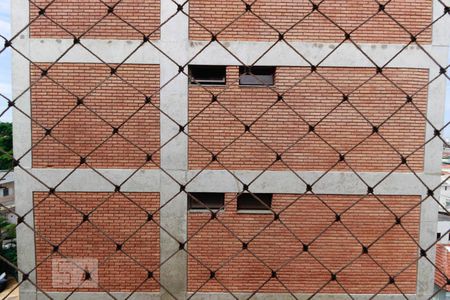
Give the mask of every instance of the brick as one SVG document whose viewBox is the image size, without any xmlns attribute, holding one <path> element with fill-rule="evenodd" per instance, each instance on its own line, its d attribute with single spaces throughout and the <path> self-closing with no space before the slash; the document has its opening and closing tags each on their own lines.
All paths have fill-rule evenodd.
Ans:
<svg viewBox="0 0 450 300">
<path fill-rule="evenodd" d="M 447 283 L 447 278 L 450 278 L 450 251 L 447 249 L 450 245 L 442 244 L 436 244 L 436 259 L 435 264 L 436 268 L 435 275 L 435 282 L 437 286 L 441 287 L 445 290 L 450 292 L 450 287 Z"/>
<path fill-rule="evenodd" d="M 43 168 L 73 168 L 79 165 L 80 160 L 79 156 L 87 156 L 87 163 L 96 168 L 158 168 L 153 162 L 146 163 L 146 153 L 154 153 L 153 158 L 155 162 L 159 161 L 159 72 L 159 65 L 122 65 L 116 72 L 123 80 L 111 75 L 108 67 L 100 64 L 72 64 L 60 63 L 49 69 L 48 77 L 40 78 L 41 73 L 37 67 L 33 67 L 31 71 L 32 81 L 37 83 L 31 89 L 33 128 L 33 143 L 37 144 L 33 149 L 33 166 Z M 120 135 L 115 135 L 110 138 L 114 128 L 124 124 L 119 130 Z M 76 107 L 78 97 L 85 97 L 83 106 Z M 145 105 L 145 95 L 152 96 L 152 104 Z M 46 136 L 43 128 L 53 128 L 51 136 Z"/>
<path fill-rule="evenodd" d="M 350 32 L 353 39 L 357 42 L 406 43 L 410 42 L 410 34 L 402 28 L 402 26 L 411 33 L 415 35 L 428 26 L 432 20 L 432 7 L 429 2 L 424 0 L 416 1 L 405 0 L 393 1 L 386 5 L 385 11 L 395 19 L 401 26 L 394 21 L 385 13 L 381 12 L 377 14 L 380 6 L 374 1 L 359 0 L 345 1 L 338 0 L 324 1 L 319 7 L 319 11 L 312 12 L 311 1 L 305 0 L 294 1 L 290 0 L 261 0 L 252 5 L 252 12 L 245 13 L 245 4 L 239 0 L 221 0 L 215 1 L 191 0 L 189 10 L 190 18 L 190 38 L 194 40 L 210 40 L 211 32 L 218 35 L 218 40 L 238 40 L 277 41 L 279 32 L 283 33 L 290 29 L 285 36 L 287 40 L 296 40 L 330 42 L 340 42 L 344 40 L 344 32 Z M 419 35 L 417 40 L 421 42 L 431 42 L 431 30 L 427 29 Z"/>
<path fill-rule="evenodd" d="M 271 269 L 278 270 L 277 275 L 286 287 L 281 286 L 276 280 L 271 280 L 260 289 L 261 293 L 290 291 L 300 293 L 314 293 L 330 279 L 330 273 L 345 269 L 337 275 L 339 281 L 350 294 L 375 294 L 387 283 L 388 277 L 377 264 L 381 265 L 389 274 L 395 274 L 405 269 L 396 279 L 396 283 L 404 293 L 415 293 L 416 287 L 418 226 L 419 220 L 419 196 L 379 196 L 380 202 L 374 197 L 366 197 L 355 195 L 304 195 L 274 194 L 272 205 L 273 210 L 280 213 L 280 218 L 284 225 L 274 219 L 272 214 L 248 214 L 238 213 L 236 209 L 236 194 L 227 193 L 225 198 L 226 208 L 218 213 L 218 220 L 210 220 L 210 214 L 190 212 L 188 216 L 188 232 L 190 239 L 187 250 L 195 257 L 189 257 L 188 266 L 188 291 L 213 292 L 227 292 L 216 280 L 211 280 L 207 285 L 200 287 L 209 277 L 209 272 L 206 266 L 216 271 L 217 279 L 232 292 L 254 292 L 271 276 Z M 391 228 L 395 221 L 393 214 L 383 207 L 383 202 L 397 215 L 407 214 L 401 220 L 408 234 L 398 226 Z M 320 293 L 345 293 L 337 283 L 330 283 Z M 396 288 L 391 286 L 381 291 L 382 294 L 399 292 Z M 368 255 L 362 255 L 362 245 L 370 245 Z M 335 212 L 341 214 L 342 223 L 333 223 L 335 219 Z M 248 242 L 248 250 L 243 250 L 241 241 Z M 309 245 L 308 253 L 303 252 L 303 243 Z"/>
<path fill-rule="evenodd" d="M 399 165 L 401 161 L 400 153 L 405 156 L 412 153 L 407 163 L 417 172 L 423 169 L 423 144 L 425 140 L 425 121 L 419 112 L 426 113 L 427 89 L 420 91 L 413 99 L 419 111 L 410 103 L 405 105 L 406 97 L 398 88 L 412 94 L 420 87 L 426 85 L 429 71 L 416 69 L 386 69 L 383 73 L 395 83 L 397 88 L 381 75 L 377 75 L 358 89 L 361 84 L 375 74 L 374 68 L 318 68 L 325 80 L 315 73 L 302 79 L 310 72 L 309 68 L 291 67 L 277 67 L 274 92 L 262 87 L 243 87 L 238 84 L 238 67 L 227 68 L 227 86 L 207 88 L 219 95 L 218 101 L 199 114 L 211 101 L 211 94 L 201 87 L 189 86 L 189 118 L 195 118 L 189 125 L 189 166 L 193 169 L 221 169 L 223 164 L 228 169 L 260 170 L 268 168 L 272 170 L 286 170 L 288 166 L 295 170 L 327 170 L 334 166 L 333 170 L 350 170 L 344 161 L 339 163 L 339 153 L 346 153 L 351 150 L 346 157 L 347 163 L 357 171 L 390 171 L 398 167 L 398 171 L 410 172 L 407 168 Z M 211 159 L 211 153 L 219 153 L 217 161 L 207 166 Z M 244 124 L 252 124 L 251 133 L 244 133 Z M 372 125 L 380 126 L 379 134 L 372 134 Z M 350 94 L 349 103 L 341 103 L 344 94 Z M 283 153 L 283 162 L 276 162 L 276 153 Z M 284 94 L 283 102 L 277 102 L 277 93 Z M 308 133 L 310 125 L 316 125 L 315 133 Z"/>
<path fill-rule="evenodd" d="M 37 0 L 30 4 L 30 19 L 37 18 L 30 26 L 30 35 L 34 38 L 72 38 L 73 35 L 79 38 L 83 33 L 83 38 L 110 39 L 142 39 L 143 35 L 147 35 L 151 34 L 150 39 L 159 39 L 160 12 L 160 1 L 148 0 L 121 0 L 114 9 L 114 14 L 108 14 L 108 8 L 105 4 L 112 6 L 118 1 L 109 0 L 105 1 L 85 0 L 73 0 L 55 1 L 49 6 L 50 0 Z M 45 8 L 47 6 L 45 16 L 39 16 L 39 9 L 36 7 Z"/>
<path fill-rule="evenodd" d="M 139 208 L 136 204 L 148 211 L 153 212 L 159 207 L 159 193 L 127 193 L 126 197 L 120 194 L 96 193 L 59 192 L 49 197 L 46 193 L 34 192 L 34 204 L 35 230 L 37 278 L 37 283 L 40 289 L 47 291 L 73 291 L 74 287 L 60 288 L 52 287 L 52 260 L 60 258 L 93 258 L 98 260 L 98 288 L 82 288 L 78 291 L 134 291 L 159 291 L 159 285 L 152 279 L 147 280 L 147 273 L 146 269 L 155 270 L 155 278 L 159 277 L 159 228 L 154 222 L 146 223 L 147 217 L 146 212 Z M 90 222 L 81 223 L 83 219 L 82 215 L 91 213 Z M 120 251 L 116 251 L 116 243 L 123 243 L 123 250 L 127 255 Z M 53 253 L 53 245 L 59 245 L 59 253 Z M 154 220 L 159 223 L 159 214 L 154 214 Z"/>
</svg>

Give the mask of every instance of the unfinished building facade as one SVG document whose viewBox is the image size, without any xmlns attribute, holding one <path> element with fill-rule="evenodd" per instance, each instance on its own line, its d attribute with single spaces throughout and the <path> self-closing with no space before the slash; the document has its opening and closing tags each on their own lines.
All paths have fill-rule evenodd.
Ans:
<svg viewBox="0 0 450 300">
<path fill-rule="evenodd" d="M 319 299 L 365 299 L 377 294 L 377 299 L 427 299 L 434 294 L 434 247 L 438 207 L 433 195 L 440 182 L 440 131 L 442 127 L 450 20 L 447 3 L 438 0 L 354 1 L 258 0 L 253 2 L 237 0 L 161 0 L 83 1 L 13 0 L 13 44 L 14 97 L 18 97 L 14 114 L 15 169 L 18 224 L 19 268 L 27 275 L 20 288 L 22 299 L 75 297 L 79 299 L 187 299 L 301 299 L 313 296 Z"/>
</svg>

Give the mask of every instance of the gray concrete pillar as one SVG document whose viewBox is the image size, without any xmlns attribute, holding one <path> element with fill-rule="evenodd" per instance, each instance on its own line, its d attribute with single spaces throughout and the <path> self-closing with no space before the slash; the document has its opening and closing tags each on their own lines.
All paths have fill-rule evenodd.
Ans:
<svg viewBox="0 0 450 300">
<path fill-rule="evenodd" d="M 180 12 L 177 13 L 177 6 L 173 1 L 163 0 L 161 4 L 161 23 L 167 22 L 161 29 L 161 41 L 164 46 L 163 51 L 172 59 L 162 56 L 160 63 L 161 80 L 160 107 L 162 111 L 161 116 L 161 145 L 167 143 L 161 150 L 161 167 L 164 171 L 161 174 L 160 199 L 161 203 L 160 220 L 162 228 L 160 232 L 161 270 L 160 276 L 161 284 L 161 299 L 185 299 L 187 290 L 187 254 L 180 247 L 180 242 L 184 243 L 187 238 L 187 201 L 186 193 L 180 192 L 180 184 L 184 184 L 186 171 L 188 167 L 187 158 L 188 137 L 181 132 L 179 125 L 187 124 L 188 116 L 188 81 L 186 76 L 179 72 L 179 66 L 186 63 L 187 51 L 186 46 L 188 38 L 188 18 Z M 181 4 L 185 1 L 178 0 L 177 3 Z M 188 10 L 186 5 L 183 9 Z"/>
</svg>

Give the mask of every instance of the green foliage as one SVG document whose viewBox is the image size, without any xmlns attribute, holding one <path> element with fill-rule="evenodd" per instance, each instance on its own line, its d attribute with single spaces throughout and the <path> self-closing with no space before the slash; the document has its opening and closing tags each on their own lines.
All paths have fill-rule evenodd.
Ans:
<svg viewBox="0 0 450 300">
<path fill-rule="evenodd" d="M 0 122 L 0 170 L 8 170 L 12 168 L 13 164 L 13 146 L 12 127 L 12 123 Z"/>
<path fill-rule="evenodd" d="M 6 217 L 0 216 L 0 256 L 3 258 L 0 262 L 0 273 L 5 272 L 16 277 L 17 273 L 16 269 L 12 266 L 10 264 L 17 266 L 17 253 L 15 245 L 9 248 L 3 248 L 3 241 L 6 240 L 16 239 L 16 225 L 9 223 Z M 6 259 L 9 263 L 5 262 L 3 259 Z"/>
<path fill-rule="evenodd" d="M 12 247 L 14 248 L 5 249 L 1 249 L 0 254 L 3 258 L 4 258 L 10 263 L 16 266 L 17 266 L 17 251 L 16 247 Z M 4 267 L 6 272 L 14 275 L 15 273 L 15 268 L 11 266 L 5 262 L 2 263 L 4 263 Z"/>
<path fill-rule="evenodd" d="M 1 240 L 8 239 L 12 239 L 16 237 L 16 225 L 14 224 L 9 223 L 7 219 L 3 216 L 0 216 L 0 236 Z"/>
</svg>

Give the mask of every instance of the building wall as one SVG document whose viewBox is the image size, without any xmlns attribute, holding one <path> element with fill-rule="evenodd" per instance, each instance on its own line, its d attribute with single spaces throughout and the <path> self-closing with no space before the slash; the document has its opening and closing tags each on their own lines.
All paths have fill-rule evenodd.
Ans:
<svg viewBox="0 0 450 300">
<path fill-rule="evenodd" d="M 52 66 L 48 73 L 48 77 L 41 78 L 41 70 L 36 67 L 31 68 L 31 80 L 36 83 L 31 90 L 33 125 L 33 143 L 38 144 L 33 150 L 33 166 L 39 168 L 74 168 L 80 164 L 80 156 L 87 157 L 86 162 L 93 168 L 158 168 L 155 164 L 147 161 L 147 154 L 153 154 L 152 160 L 159 162 L 160 133 L 159 126 L 159 65 L 122 65 L 116 76 L 111 76 L 109 66 L 101 64 L 86 64 L 62 63 Z M 152 104 L 145 104 L 146 96 L 152 96 Z M 45 128 L 52 128 L 52 136 L 46 136 Z M 78 98 L 83 98 L 83 105 L 77 105 Z M 118 134 L 113 134 L 113 128 L 118 128 Z M 46 64 L 39 68 L 49 68 Z"/>
<path fill-rule="evenodd" d="M 16 224 L 17 220 L 17 216 L 14 211 L 15 209 L 15 198 L 14 183 L 14 179 L 10 178 L 12 179 L 7 179 L 7 182 L 0 184 L 1 189 L 6 189 L 8 190 L 8 194 L 7 196 L 3 196 L 3 190 L 0 190 L 1 194 L 0 195 L 0 214 L 5 217 L 7 218 L 9 223 Z"/>
<path fill-rule="evenodd" d="M 439 221 L 438 223 L 438 227 L 437 232 L 441 234 L 442 236 L 439 241 L 439 243 L 444 244 L 449 244 L 450 242 L 450 232 L 448 232 L 450 228 L 450 221 Z"/>
<path fill-rule="evenodd" d="M 447 203 L 449 203 L 450 205 L 450 186 L 448 182 L 447 181 L 447 176 L 446 170 L 443 170 L 443 175 L 441 181 L 444 182 L 441 187 L 440 191 L 440 195 L 439 200 L 441 207 L 440 206 L 440 211 L 444 212 L 444 208 L 447 209 L 448 209 L 448 207 Z"/>
<path fill-rule="evenodd" d="M 373 68 L 319 68 L 318 73 L 311 73 L 309 68 L 293 67 L 277 67 L 275 84 L 272 88 L 239 86 L 239 67 L 227 67 L 227 85 L 222 87 L 203 87 L 191 85 L 189 89 L 189 116 L 192 121 L 189 126 L 189 168 L 194 169 L 223 169 L 260 170 L 264 169 L 277 170 L 310 170 L 325 171 L 331 168 L 338 170 L 351 170 L 344 162 L 339 163 L 339 155 L 348 153 L 346 160 L 350 167 L 358 171 L 390 171 L 396 168 L 400 171 L 411 171 L 401 165 L 400 153 L 405 156 L 414 153 L 409 158 L 409 166 L 417 172 L 423 171 L 423 150 L 421 146 L 425 141 L 425 121 L 421 115 L 427 108 L 427 89 L 423 89 L 414 98 L 415 106 L 406 103 L 405 93 L 411 94 L 420 86 L 426 86 L 428 79 L 428 71 L 423 69 L 386 69 L 385 74 L 395 82 L 396 87 L 379 74 L 366 83 L 364 82 L 375 75 Z M 361 85 L 359 89 L 349 97 L 349 102 L 340 104 L 344 94 L 349 94 Z M 211 93 L 218 95 L 218 102 L 211 104 Z M 283 162 L 275 162 L 277 153 L 283 153 Z M 244 133 L 245 125 L 251 125 L 251 133 Z M 373 126 L 381 126 L 378 134 L 373 134 Z M 217 154 L 218 162 L 211 163 L 212 154 Z M 316 126 L 315 133 L 308 133 L 310 125 Z M 277 102 L 278 94 L 283 94 L 283 101 Z"/>
<path fill-rule="evenodd" d="M 450 274 L 450 270 L 449 266 L 450 262 L 450 250 L 448 244 L 438 244 L 436 247 L 436 259 L 435 266 L 436 264 L 435 281 L 437 287 L 441 288 L 445 291 L 450 291 L 450 289 L 446 285 L 446 279 Z"/>
<path fill-rule="evenodd" d="M 239 0 L 225 0 L 215 1 L 194 0 L 190 2 L 190 38 L 194 40 L 209 40 L 212 34 L 219 34 L 219 40 L 253 40 L 278 41 L 278 32 L 285 33 L 287 40 L 299 40 L 329 42 L 341 42 L 344 38 L 344 31 L 351 32 L 356 42 L 395 43 L 407 43 L 410 39 L 409 35 L 401 26 L 413 33 L 417 33 L 426 27 L 432 20 L 432 12 L 430 2 L 423 0 L 412 2 L 408 0 L 395 1 L 386 5 L 386 13 L 378 13 L 379 6 L 376 1 L 355 0 L 338 1 L 340 0 L 325 1 L 319 7 L 322 14 L 316 11 L 312 11 L 311 1 L 303 0 L 284 0 L 280 1 L 272 0 L 257 1 L 252 7 L 252 12 L 245 12 L 245 4 Z M 424 42 L 430 42 L 432 32 L 428 30 L 419 39 Z M 388 14 L 397 20 L 400 26 L 388 16 Z"/>
<path fill-rule="evenodd" d="M 53 268 L 53 245 L 61 243 L 60 252 L 73 259 L 88 257 L 99 263 L 98 278 L 101 286 L 79 288 L 73 296 L 82 299 L 103 299 L 110 290 L 115 298 L 124 298 L 137 288 L 137 298 L 186 299 L 210 274 L 190 253 L 212 268 L 238 251 L 241 246 L 216 220 L 201 228 L 211 215 L 187 212 L 187 195 L 180 191 L 180 184 L 199 192 L 225 192 L 230 203 L 218 217 L 242 239 L 248 239 L 273 219 L 271 214 L 243 214 L 236 212 L 234 196 L 248 181 L 252 192 L 274 193 L 274 208 L 279 209 L 304 192 L 304 177 L 310 184 L 337 161 L 339 152 L 348 150 L 373 130 L 347 103 L 336 109 L 315 130 L 336 148 L 337 152 L 311 134 L 283 155 L 283 161 L 297 172 L 291 172 L 279 162 L 270 167 L 272 172 L 259 173 L 274 161 L 276 152 L 282 152 L 308 129 L 300 116 L 309 122 L 317 122 L 342 99 L 342 91 L 348 93 L 371 76 L 376 76 L 350 97 L 351 102 L 374 123 L 379 124 L 405 102 L 405 95 L 375 72 L 375 66 L 348 42 L 340 46 L 344 33 L 316 12 L 285 34 L 286 41 L 296 42 L 292 52 L 285 42 L 270 48 L 278 39 L 278 31 L 285 31 L 311 10 L 307 2 L 258 0 L 249 13 L 219 34 L 218 40 L 226 43 L 205 46 L 211 35 L 196 22 L 202 23 L 216 33 L 244 9 L 241 1 L 144 1 L 122 0 L 110 15 L 90 29 L 108 11 L 104 3 L 93 1 L 54 1 L 40 18 L 36 5 L 44 6 L 51 1 L 14 0 L 13 5 L 13 32 L 21 34 L 13 42 L 13 71 L 14 97 L 19 97 L 14 112 L 14 153 L 21 158 L 17 173 L 17 213 L 25 218 L 18 226 L 19 267 L 30 275 L 20 286 L 21 299 L 45 298 L 47 292 L 56 298 L 65 298 L 73 288 L 55 287 L 59 277 Z M 339 163 L 314 186 L 314 192 L 340 212 L 356 201 L 367 189 L 367 184 L 376 185 L 375 194 L 398 214 L 412 209 L 402 220 L 410 235 L 395 226 L 368 250 L 391 273 L 409 266 L 396 280 L 402 291 L 389 287 L 380 291 L 389 299 L 404 299 L 402 292 L 426 299 L 433 293 L 434 269 L 424 259 L 416 263 L 419 247 L 427 248 L 435 239 L 434 206 L 428 201 L 417 203 L 427 192 L 420 181 L 401 165 L 393 174 L 387 173 L 400 163 L 400 156 L 374 135 L 367 143 L 360 145 L 345 158 L 362 177 L 358 178 L 351 169 Z M 426 85 L 439 71 L 435 63 L 416 45 L 405 47 L 411 38 L 383 13 L 366 20 L 379 9 L 374 1 L 329 1 L 321 3 L 320 9 L 342 25 L 346 32 L 360 26 L 351 37 L 380 64 L 391 61 L 383 72 L 407 93 L 414 94 L 414 103 L 423 116 L 406 104 L 380 128 L 380 133 L 405 154 L 420 148 L 408 160 L 408 165 L 429 183 L 439 176 L 441 143 L 435 141 L 421 145 L 433 135 L 432 127 L 424 122 L 424 115 L 437 129 L 442 126 L 445 80 L 441 77 Z M 361 245 L 339 224 L 333 224 L 318 240 L 313 239 L 326 224 L 332 224 L 334 215 L 317 199 L 309 194 L 281 214 L 281 220 L 288 223 L 298 237 L 311 243 L 311 251 L 333 271 L 353 257 L 361 254 Z M 298 257 L 279 271 L 280 279 L 298 294 L 313 292 L 330 276 L 309 254 L 301 253 L 301 243 L 279 224 L 273 224 L 264 230 L 248 247 L 275 268 L 298 252 Z M 211 157 L 245 128 L 215 103 L 194 118 L 211 100 L 211 94 L 188 84 L 188 78 L 179 72 L 179 66 L 197 61 L 228 66 L 227 88 L 207 87 L 213 93 L 220 93 L 219 100 L 246 124 L 251 122 L 272 104 L 268 113 L 252 125 L 251 130 L 274 150 L 247 134 L 218 156 L 223 167 L 210 163 Z M 345 213 L 342 219 L 363 243 L 369 243 L 393 224 L 394 218 L 380 203 L 368 197 Z M 235 293 L 255 291 L 271 273 L 246 251 L 216 274 Z M 270 47 L 265 64 L 278 66 L 276 89 L 284 94 L 284 101 L 275 104 L 277 93 L 259 88 L 240 88 L 237 84 L 239 63 L 251 64 Z M 348 291 L 355 293 L 377 293 L 387 278 L 367 257 L 362 256 L 338 276 Z M 432 2 L 399 0 L 390 2 L 386 10 L 415 34 L 431 23 Z M 450 22 L 438 22 L 435 28 L 426 30 L 417 38 L 438 62 L 447 64 L 446 31 Z M 145 214 L 127 199 L 114 191 L 117 187 L 146 210 L 161 209 L 154 220 L 162 225 L 146 224 L 122 249 L 138 260 L 138 264 L 121 254 L 116 245 L 146 220 Z M 309 65 L 295 53 L 305 50 L 315 63 L 321 61 L 329 50 L 335 54 L 322 61 L 318 71 L 343 91 L 334 89 L 316 74 L 309 74 Z M 272 280 L 261 291 L 278 295 L 256 295 L 255 299 L 290 298 L 287 290 Z M 203 285 L 204 298 L 227 298 L 223 288 L 212 280 Z M 349 297 L 333 283 L 320 292 L 335 300 Z M 71 232 L 82 220 L 81 211 L 86 213 L 97 205 L 101 205 L 77 231 Z M 151 279 L 138 287 L 148 274 L 139 264 L 149 268 L 156 267 L 155 276 L 160 284 Z M 76 100 L 95 88 L 77 108 Z M 163 112 L 144 102 L 150 94 L 154 105 L 161 108 Z M 149 34 L 154 44 L 141 42 L 144 34 Z M 112 137 L 113 129 L 126 120 L 126 124 Z M 120 66 L 114 76 L 106 65 Z M 88 155 L 87 165 L 80 165 L 80 156 Z M 268 21 L 276 30 L 257 20 L 258 16 Z M 192 138 L 198 139 L 211 153 L 198 146 Z M 56 195 L 47 196 L 50 187 L 56 187 Z M 151 159 L 158 165 L 146 161 L 147 154 L 155 152 Z M 191 118 L 183 135 L 178 125 L 186 124 Z M 53 127 L 50 138 L 42 129 Z M 46 77 L 41 77 L 42 70 L 51 66 Z M 186 252 L 180 249 L 180 244 L 187 241 Z M 178 11 L 177 2 L 190 17 Z M 72 44 L 81 35 L 81 44 Z M 432 4 L 441 9 L 439 1 Z"/>
<path fill-rule="evenodd" d="M 7 183 L 1 184 L 1 187 L 8 189 L 8 195 L 14 195 L 14 182 L 9 182 Z"/>
<path fill-rule="evenodd" d="M 158 270 L 154 273 L 155 278 L 159 277 L 158 267 L 160 258 L 159 251 L 159 216 L 155 215 L 155 221 L 147 222 L 147 212 L 154 212 L 159 206 L 159 193 L 125 193 L 126 197 L 122 195 L 110 193 L 64 192 L 49 196 L 48 193 L 36 192 L 34 196 L 36 231 L 35 237 L 37 261 L 41 262 L 37 269 L 37 283 L 40 288 L 48 292 L 57 291 L 62 292 L 71 291 L 78 286 L 82 281 L 75 280 L 75 286 L 68 284 L 67 278 L 59 278 L 70 272 L 71 268 L 60 269 L 53 263 L 59 259 L 74 259 L 73 269 L 79 271 L 75 265 L 80 258 L 95 261 L 89 270 L 98 274 L 92 276 L 98 283 L 97 287 L 90 285 L 86 287 L 81 285 L 79 291 L 149 291 L 159 291 L 159 286 L 155 280 L 148 278 L 148 271 Z M 90 214 L 89 221 L 83 223 L 83 214 Z M 54 254 L 52 245 L 60 245 L 58 253 Z M 122 244 L 122 250 L 117 250 L 117 244 Z M 66 282 L 67 287 L 60 286 Z"/>
<path fill-rule="evenodd" d="M 273 214 L 243 213 L 236 210 L 236 194 L 227 193 L 225 199 L 225 209 L 217 214 L 219 221 L 210 219 L 210 212 L 189 212 L 188 220 L 189 238 L 188 251 L 194 253 L 196 258 L 190 257 L 188 264 L 188 287 L 190 292 L 227 292 L 222 285 L 226 286 L 231 292 L 252 292 L 258 290 L 271 276 L 271 271 L 275 270 L 284 287 L 274 278 L 261 288 L 260 293 L 284 292 L 288 289 L 294 293 L 313 293 L 329 281 L 331 274 L 343 269 L 337 276 L 338 280 L 350 294 L 375 294 L 385 285 L 389 278 L 377 264 L 381 265 L 384 270 L 393 274 L 407 268 L 395 281 L 404 293 L 415 293 L 417 269 L 415 263 L 408 267 L 417 257 L 416 245 L 409 235 L 417 240 L 418 233 L 419 210 L 417 206 L 420 197 L 402 196 L 382 196 L 378 201 L 375 197 L 332 195 L 309 195 L 273 194 L 272 207 L 275 212 L 280 212 L 280 221 L 274 220 Z M 400 215 L 412 210 L 403 220 L 404 231 L 399 225 L 391 228 L 395 220 L 394 215 L 382 206 L 388 205 L 394 213 Z M 323 288 L 322 293 L 343 293 L 342 289 L 335 281 Z M 374 261 L 362 253 L 362 245 L 371 245 L 379 236 L 383 236 L 368 250 Z M 217 280 L 211 280 L 205 285 L 201 285 L 208 281 L 211 270 L 216 272 Z M 381 290 L 381 293 L 396 293 L 395 286 Z M 335 212 L 342 214 L 341 222 L 335 222 Z M 242 250 L 242 242 L 248 243 L 248 250 Z M 303 252 L 303 244 L 309 245 L 308 253 Z"/>
<path fill-rule="evenodd" d="M 150 35 L 150 39 L 159 39 L 160 9 L 160 1 L 144 0 L 140 1 L 130 0 L 125 0 L 115 5 L 117 1 L 108 0 L 100 2 L 100 1 L 83 0 L 79 1 L 74 0 L 60 1 L 53 3 L 48 0 L 39 0 L 30 2 L 30 19 L 36 18 L 39 14 L 39 8 L 44 8 L 51 3 L 51 5 L 45 11 L 45 17 L 38 18 L 30 27 L 30 35 L 34 38 L 70 38 L 83 36 L 85 38 L 108 39 L 140 39 L 145 35 Z M 108 13 L 108 6 L 114 6 L 114 13 Z"/>
</svg>

